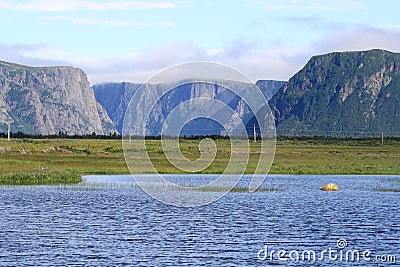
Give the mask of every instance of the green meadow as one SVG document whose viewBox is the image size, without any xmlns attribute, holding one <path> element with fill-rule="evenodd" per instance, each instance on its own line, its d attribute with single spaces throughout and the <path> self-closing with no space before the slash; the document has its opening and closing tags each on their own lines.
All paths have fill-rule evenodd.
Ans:
<svg viewBox="0 0 400 267">
<path fill-rule="evenodd" d="M 0 139 L 0 184 L 39 184 L 62 183 L 75 183 L 81 180 L 81 175 L 96 174 L 125 174 L 130 173 L 125 162 L 121 140 L 81 139 L 12 139 L 10 143 L 4 139 Z M 285 139 L 279 138 L 277 142 L 275 157 L 270 173 L 277 174 L 385 174 L 396 175 L 400 174 L 400 139 L 388 139 L 383 145 L 379 139 L 311 138 Z M 159 173 L 184 173 L 169 163 L 164 154 L 159 140 L 146 140 L 146 150 L 152 163 Z M 212 164 L 200 173 L 208 174 L 223 173 L 229 162 L 231 152 L 231 144 L 229 140 L 220 139 L 215 141 L 217 149 L 217 154 Z M 200 157 L 199 140 L 180 140 L 180 148 L 183 154 L 189 159 L 194 160 Z M 249 162 L 245 173 L 252 173 L 257 165 L 260 153 L 260 143 L 250 142 L 251 150 Z M 140 162 L 136 164 L 135 173 L 145 173 L 150 170 L 141 167 Z"/>
</svg>

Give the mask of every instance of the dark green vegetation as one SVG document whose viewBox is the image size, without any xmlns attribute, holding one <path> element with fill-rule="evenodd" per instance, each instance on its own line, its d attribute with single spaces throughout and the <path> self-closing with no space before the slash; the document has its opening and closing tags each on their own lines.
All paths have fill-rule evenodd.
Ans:
<svg viewBox="0 0 400 267">
<path fill-rule="evenodd" d="M 304 68 L 292 77 L 289 81 L 270 101 L 271 108 L 275 114 L 278 132 L 281 135 L 299 135 L 356 136 L 376 136 L 380 134 L 400 136 L 400 92 L 399 88 L 400 80 L 400 54 L 381 50 L 370 50 L 372 51 L 356 52 L 332 53 L 311 58 Z"/>
<path fill-rule="evenodd" d="M 0 171 L 1 183 L 13 183 L 13 181 L 37 181 L 37 183 L 68 182 L 78 181 L 74 179 L 85 174 L 124 174 L 129 173 L 124 159 L 122 145 L 120 140 L 70 139 L 19 139 L 8 142 L 0 138 Z M 277 149 L 271 173 L 278 174 L 385 174 L 400 175 L 400 139 L 389 139 L 382 145 L 379 139 L 313 138 L 306 138 L 290 139 L 280 138 L 277 142 Z M 160 173 L 182 173 L 169 163 L 166 159 L 159 140 L 146 140 L 148 154 L 154 165 Z M 217 174 L 223 172 L 228 163 L 230 155 L 230 140 L 216 140 L 218 151 L 215 161 L 201 173 Z M 186 158 L 195 159 L 199 157 L 198 140 L 181 140 L 180 146 Z M 259 144 L 251 143 L 251 151 L 250 160 L 246 173 L 252 173 L 258 161 Z M 145 173 L 149 170 L 141 169 L 139 163 L 136 173 Z M 32 176 L 32 174 L 39 174 L 39 176 Z"/>
<path fill-rule="evenodd" d="M 78 183 L 82 181 L 81 177 L 79 174 L 71 172 L 62 172 L 60 173 L 26 173 L 8 174 L 4 174 L 0 175 L 0 184 L 9 185 L 28 185 L 49 184 L 61 184 Z"/>
</svg>

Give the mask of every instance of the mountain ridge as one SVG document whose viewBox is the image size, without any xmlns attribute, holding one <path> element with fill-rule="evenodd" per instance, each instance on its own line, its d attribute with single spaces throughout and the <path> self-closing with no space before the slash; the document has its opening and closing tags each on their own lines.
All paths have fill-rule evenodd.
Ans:
<svg viewBox="0 0 400 267">
<path fill-rule="evenodd" d="M 278 134 L 313 135 L 354 135 L 365 134 L 372 135 L 383 132 L 390 134 L 399 134 L 400 111 L 397 104 L 400 100 L 399 92 L 400 78 L 400 54 L 380 49 L 367 50 L 369 51 L 334 52 L 322 55 L 313 56 L 301 70 L 289 79 L 288 83 L 271 99 L 270 103 L 275 115 Z"/>
</svg>

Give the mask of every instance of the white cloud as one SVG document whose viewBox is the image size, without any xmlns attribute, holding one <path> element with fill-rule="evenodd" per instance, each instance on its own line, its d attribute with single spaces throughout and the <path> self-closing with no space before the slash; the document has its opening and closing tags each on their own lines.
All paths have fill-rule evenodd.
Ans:
<svg viewBox="0 0 400 267">
<path fill-rule="evenodd" d="M 389 25 L 375 25 L 372 27 L 377 28 L 383 29 L 396 30 L 400 30 L 400 24 L 393 24 Z"/>
<path fill-rule="evenodd" d="M 148 23 L 142 22 L 123 21 L 111 20 L 104 20 L 96 18 L 77 17 L 69 16 L 54 16 L 50 17 L 47 17 L 43 19 L 46 21 L 64 20 L 69 21 L 75 24 L 95 25 L 108 26 L 127 27 L 150 26 L 162 26 L 166 27 L 173 26 L 175 25 L 171 22 L 165 21 L 156 21 Z"/>
<path fill-rule="evenodd" d="M 191 61 L 204 60 L 208 59 L 206 51 L 191 44 L 176 44 L 167 46 L 150 48 L 134 53 L 126 55 L 111 57 L 100 57 L 88 59 L 88 61 L 83 63 L 83 67 L 89 74 L 91 82 L 94 83 L 114 81 L 122 81 L 141 82 L 145 81 L 155 74 L 164 69 L 174 65 Z"/>
<path fill-rule="evenodd" d="M 350 27 L 351 27 L 351 25 L 341 22 L 335 22 L 329 21 L 319 16 L 293 16 L 291 17 L 285 17 L 281 18 L 282 21 L 291 23 L 293 25 L 297 27 L 301 26 L 302 27 L 306 27 L 313 30 L 323 30 L 324 32 L 329 31 L 335 31 L 339 30 L 341 31 L 345 30 Z"/>
<path fill-rule="evenodd" d="M 259 8 L 271 9 L 292 10 L 341 10 L 360 9 L 365 7 L 360 1 L 352 0 L 296 0 L 286 1 L 270 0 L 261 1 L 253 2 L 251 6 Z"/>
<path fill-rule="evenodd" d="M 254 48 L 246 47 L 250 50 L 244 51 L 240 51 L 238 46 L 233 44 L 231 48 L 221 49 L 206 49 L 190 44 L 177 44 L 160 47 L 154 47 L 126 55 L 102 57 L 103 56 L 92 57 L 77 55 L 42 44 L 28 45 L 0 45 L 0 58 L 11 62 L 33 66 L 43 66 L 66 65 L 82 68 L 87 74 L 92 84 L 103 82 L 119 82 L 123 81 L 138 82 L 144 82 L 153 75 L 168 67 L 178 64 L 194 61 L 212 61 L 222 63 L 233 67 L 241 71 L 255 81 L 259 79 L 279 79 L 283 80 L 287 79 L 295 73 L 307 60 L 307 55 L 297 56 L 302 52 L 291 48 L 283 49 L 279 48 Z M 235 50 L 242 55 L 238 57 L 233 54 Z"/>
<path fill-rule="evenodd" d="M 55 1 L 49 0 L 33 0 L 28 2 L 10 1 L 0 1 L 0 8 L 3 8 L 17 10 L 38 11 L 49 12 L 60 12 L 64 11 L 85 10 L 105 11 L 112 10 L 142 9 L 155 9 L 176 8 L 176 5 L 170 2 L 137 1 L 106 1 L 84 0 Z"/>
<path fill-rule="evenodd" d="M 58 50 L 45 44 L 0 44 L 0 59 L 5 61 L 31 66 L 43 66 L 66 65 L 73 65 L 71 60 L 71 62 L 64 60 L 64 58 L 71 58 L 73 61 L 73 55 L 65 51 Z"/>
<path fill-rule="evenodd" d="M 189 44 L 178 44 L 165 47 L 161 47 L 145 50 L 132 54 L 118 57 L 96 58 L 80 66 L 88 72 L 92 83 L 115 81 L 120 81 L 143 82 L 160 71 L 171 66 L 192 61 L 210 61 L 217 62 L 231 66 L 241 71 L 255 81 L 259 79 L 276 79 L 285 80 L 292 76 L 299 68 L 305 64 L 308 59 L 308 55 L 304 55 L 301 50 L 298 51 L 292 48 L 282 49 L 278 48 L 252 49 L 248 51 L 242 51 L 240 57 L 236 57 L 229 49 L 205 49 Z"/>
<path fill-rule="evenodd" d="M 8 44 L 0 43 L 0 56 L 1 60 L 32 66 L 41 66 L 64 65 L 74 65 L 73 63 L 80 58 L 72 53 L 62 50 L 56 48 L 43 43 L 31 44 Z M 70 60 L 65 60 L 67 58 Z"/>
<path fill-rule="evenodd" d="M 208 57 L 214 57 L 222 54 L 225 53 L 225 49 L 221 48 L 209 48 L 211 49 L 206 49 L 205 51 Z"/>
<path fill-rule="evenodd" d="M 324 38 L 304 46 L 261 45 L 254 43 L 249 43 L 234 41 L 230 46 L 214 48 L 204 48 L 188 43 L 175 44 L 167 46 L 150 47 L 130 54 L 115 56 L 99 56 L 91 57 L 74 54 L 41 44 L 31 45 L 0 45 L 0 58 L 12 62 L 36 66 L 57 65 L 70 65 L 81 68 L 87 73 L 92 84 L 101 82 L 120 81 L 143 82 L 160 71 L 173 65 L 193 61 L 214 61 L 231 66 L 241 71 L 255 81 L 259 79 L 269 79 L 286 80 L 302 68 L 313 55 L 322 54 L 335 51 L 343 51 L 366 50 L 377 48 L 398 52 L 400 45 L 400 32 L 391 30 L 367 26 L 361 26 L 342 32 L 331 32 Z"/>
<path fill-rule="evenodd" d="M 367 50 L 376 48 L 380 49 L 384 49 L 392 51 L 399 51 L 400 47 L 400 32 L 393 29 L 372 27 L 370 26 L 361 25 L 357 27 L 343 32 L 338 32 L 333 35 L 323 39 L 310 45 L 311 52 L 318 53 L 323 53 L 335 51 Z"/>
<path fill-rule="evenodd" d="M 112 57 L 102 60 L 103 64 L 100 69 L 98 64 L 88 64 L 86 68 L 93 82 L 108 81 L 144 81 L 152 75 L 169 66 L 190 61 L 213 61 L 229 65 L 241 71 L 255 81 L 259 79 L 268 79 L 287 80 L 303 67 L 312 56 L 337 51 L 367 50 L 377 48 L 399 52 L 400 42 L 400 33 L 395 31 L 382 29 L 366 26 L 360 26 L 343 32 L 329 32 L 329 37 L 325 37 L 316 42 L 303 46 L 286 46 L 276 45 L 262 46 L 258 44 L 235 41 L 229 46 L 222 48 L 203 48 L 190 44 L 178 44 L 165 47 L 159 47 L 147 49 L 128 56 L 118 57 Z"/>
</svg>

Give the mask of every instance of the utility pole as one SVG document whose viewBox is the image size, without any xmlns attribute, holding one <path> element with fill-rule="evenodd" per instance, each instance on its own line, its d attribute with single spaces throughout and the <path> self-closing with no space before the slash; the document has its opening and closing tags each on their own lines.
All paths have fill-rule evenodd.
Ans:
<svg viewBox="0 0 400 267">
<path fill-rule="evenodd" d="M 7 137 L 8 142 L 10 142 L 11 128 L 11 124 L 12 122 L 10 117 L 7 111 L 4 106 L 0 106 L 0 112 L 3 113 L 4 113 L 5 117 L 4 121 L 7 126 L 8 126 Z"/>
<path fill-rule="evenodd" d="M 384 134 L 382 131 L 381 140 L 381 144 L 384 145 Z"/>
<path fill-rule="evenodd" d="M 256 126 L 254 123 L 254 130 L 253 134 L 254 138 L 254 142 L 257 142 L 257 135 L 256 130 Z"/>
<path fill-rule="evenodd" d="M 6 123 L 8 127 L 8 131 L 7 138 L 8 142 L 10 142 L 10 136 L 11 126 L 11 122 L 7 122 L 6 120 L 5 124 Z"/>
</svg>

